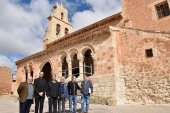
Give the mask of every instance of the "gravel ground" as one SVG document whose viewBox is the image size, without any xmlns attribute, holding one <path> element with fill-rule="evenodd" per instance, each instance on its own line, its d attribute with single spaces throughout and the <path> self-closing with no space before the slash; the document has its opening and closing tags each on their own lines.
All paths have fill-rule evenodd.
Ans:
<svg viewBox="0 0 170 113">
<path fill-rule="evenodd" d="M 170 113 L 170 104 L 168 105 L 120 105 L 112 107 L 108 106 L 100 105 L 96 105 L 92 104 L 94 105 L 90 105 L 90 108 L 89 113 Z M 17 100 L 16 97 L 4 96 L 0 96 L 0 113 L 18 113 L 19 106 L 17 105 L 19 105 Z M 45 101 L 44 109 L 44 113 L 48 113 L 48 103 L 49 102 Z M 66 108 L 67 112 L 69 108 L 68 107 L 68 101 L 67 103 Z M 78 106 L 79 112 L 80 110 L 80 103 Z M 33 104 L 31 109 L 34 110 L 34 106 Z M 32 113 L 34 112 L 29 112 Z"/>
</svg>

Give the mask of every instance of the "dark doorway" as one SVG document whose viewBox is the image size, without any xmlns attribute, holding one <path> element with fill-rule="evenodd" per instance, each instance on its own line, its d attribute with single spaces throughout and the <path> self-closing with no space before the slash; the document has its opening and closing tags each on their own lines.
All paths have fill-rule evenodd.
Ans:
<svg viewBox="0 0 170 113">
<path fill-rule="evenodd" d="M 47 80 L 47 81 L 51 80 L 51 70 L 52 72 L 51 66 L 49 62 L 47 62 L 42 69 L 42 72 L 44 72 L 44 74 L 43 78 Z"/>
<path fill-rule="evenodd" d="M 91 54 L 92 53 L 90 49 L 89 49 L 87 50 L 86 51 L 84 55 L 84 73 L 89 76 L 92 76 L 90 75 L 94 74 L 94 70 L 93 66 L 94 68 L 93 61 Z"/>
</svg>

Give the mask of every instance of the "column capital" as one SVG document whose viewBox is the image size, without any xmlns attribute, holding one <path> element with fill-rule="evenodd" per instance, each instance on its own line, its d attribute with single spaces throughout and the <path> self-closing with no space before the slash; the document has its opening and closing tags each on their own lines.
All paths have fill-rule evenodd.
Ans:
<svg viewBox="0 0 170 113">
<path fill-rule="evenodd" d="M 78 62 L 83 62 L 84 61 L 84 57 L 80 57 L 78 60 L 80 61 Z"/>
</svg>

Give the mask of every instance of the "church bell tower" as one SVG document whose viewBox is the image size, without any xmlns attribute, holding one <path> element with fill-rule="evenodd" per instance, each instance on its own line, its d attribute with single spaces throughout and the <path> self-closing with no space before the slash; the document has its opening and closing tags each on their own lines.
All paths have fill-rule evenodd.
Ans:
<svg viewBox="0 0 170 113">
<path fill-rule="evenodd" d="M 46 31 L 45 37 L 43 41 L 44 50 L 46 49 L 47 45 L 51 42 L 59 39 L 72 32 L 72 26 L 69 20 L 68 16 L 68 12 L 67 10 L 61 3 L 57 2 L 55 6 L 54 6 L 52 11 L 51 12 L 50 16 L 48 18 L 48 27 Z"/>
</svg>

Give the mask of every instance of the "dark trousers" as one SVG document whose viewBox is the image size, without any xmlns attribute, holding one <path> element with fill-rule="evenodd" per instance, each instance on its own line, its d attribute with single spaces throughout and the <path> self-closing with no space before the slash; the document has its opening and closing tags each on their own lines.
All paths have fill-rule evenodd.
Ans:
<svg viewBox="0 0 170 113">
<path fill-rule="evenodd" d="M 21 101 L 20 104 L 20 113 L 29 113 L 31 106 L 31 105 L 33 102 L 33 100 L 31 99 L 26 99 L 26 101 L 22 103 Z"/>
<path fill-rule="evenodd" d="M 66 98 L 60 98 L 59 101 L 59 113 L 65 113 L 65 108 Z"/>
<path fill-rule="evenodd" d="M 57 102 L 58 104 L 58 112 L 59 110 L 59 102 L 57 97 L 50 97 L 49 100 L 49 113 L 57 113 Z"/>
<path fill-rule="evenodd" d="M 44 113 L 43 112 L 44 101 L 45 97 L 43 96 L 44 97 L 40 96 L 35 96 L 35 113 Z M 38 112 L 38 111 L 39 111 L 40 112 Z"/>
</svg>

